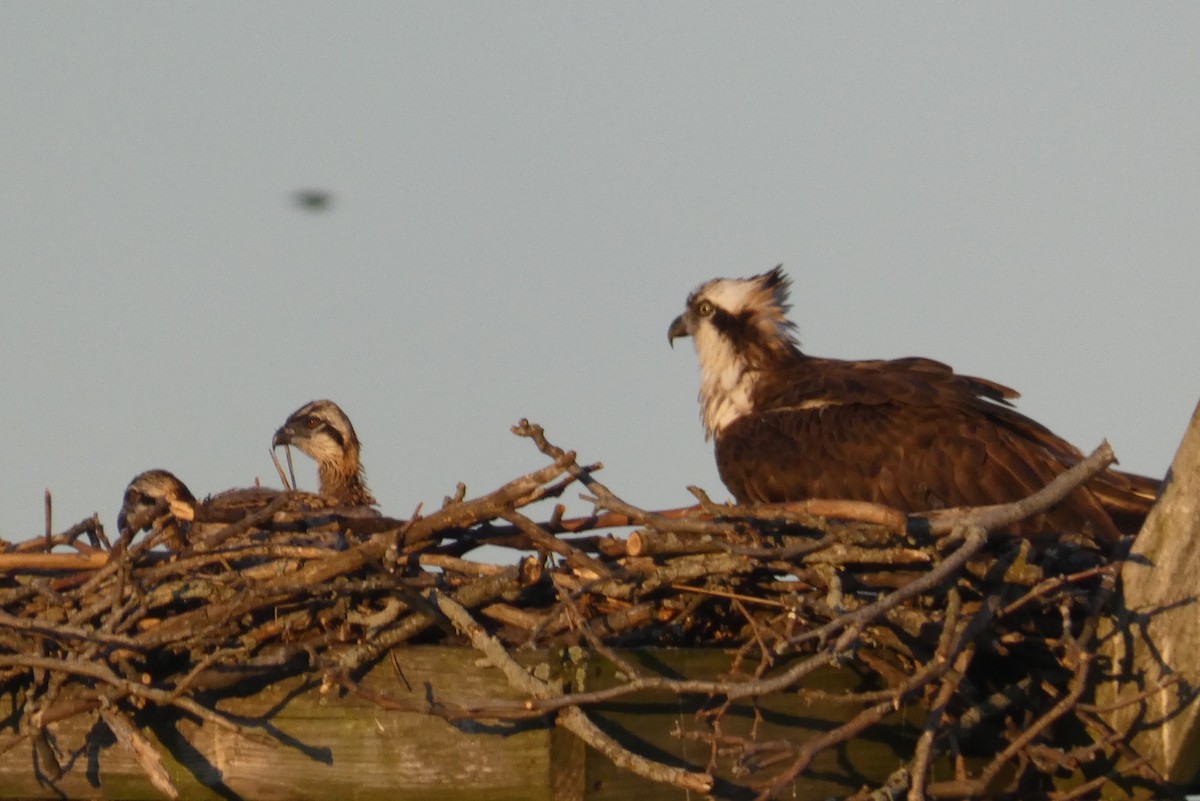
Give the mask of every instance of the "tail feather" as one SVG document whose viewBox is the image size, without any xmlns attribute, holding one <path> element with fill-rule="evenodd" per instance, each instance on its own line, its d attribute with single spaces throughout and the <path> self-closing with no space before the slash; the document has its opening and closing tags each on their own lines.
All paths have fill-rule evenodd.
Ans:
<svg viewBox="0 0 1200 801">
<path fill-rule="evenodd" d="M 1119 530 L 1125 534 L 1135 534 L 1140 529 L 1161 491 L 1162 482 L 1158 479 L 1109 469 L 1089 483 L 1088 487 L 1104 507 Z"/>
</svg>

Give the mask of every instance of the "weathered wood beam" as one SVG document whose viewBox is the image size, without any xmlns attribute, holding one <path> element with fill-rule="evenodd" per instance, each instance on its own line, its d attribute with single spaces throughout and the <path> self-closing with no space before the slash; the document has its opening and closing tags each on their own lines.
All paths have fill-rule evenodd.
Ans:
<svg viewBox="0 0 1200 801">
<path fill-rule="evenodd" d="M 643 779 L 621 769 L 546 718 L 450 722 L 418 712 L 385 708 L 333 684 L 323 687 L 312 676 L 291 678 L 265 687 L 247 686 L 245 697 L 224 697 L 217 706 L 255 736 L 201 723 L 175 711 L 151 707 L 130 719 L 135 728 L 114 739 L 94 709 L 47 724 L 46 738 L 64 772 L 54 777 L 44 760 L 35 774 L 32 744 L 27 740 L 0 752 L 0 799 L 85 798 L 138 801 L 165 798 L 143 769 L 149 755 L 132 752 L 130 740 L 156 752 L 164 775 L 186 801 L 275 801 L 344 798 L 372 801 L 487 799 L 687 799 L 686 791 Z M 397 649 L 360 679 L 362 687 L 421 707 L 427 703 L 523 698 L 495 667 L 482 663 L 478 650 L 463 647 L 421 646 Z M 708 731 L 702 711 L 711 706 L 706 698 L 648 692 L 614 702 L 590 706 L 587 714 L 612 740 L 664 763 L 692 770 L 706 770 L 712 750 L 694 735 Z M 818 755 L 810 774 L 787 789 L 786 797 L 802 801 L 847 796 L 865 784 L 880 785 L 911 749 L 920 732 L 922 716 L 905 707 L 889 715 L 870 736 Z M 814 700 L 790 691 L 732 705 L 722 722 L 726 736 L 748 736 L 753 727 L 764 741 L 817 736 L 844 721 L 850 712 L 838 696 L 864 689 L 854 671 L 828 667 L 805 684 L 828 695 Z M 566 681 L 578 690 L 603 688 L 626 681 L 609 662 L 580 649 L 518 652 L 521 662 L 540 676 Z M 621 652 L 639 672 L 716 679 L 729 670 L 734 656 L 718 649 L 650 649 Z M 716 763 L 717 794 L 728 796 L 735 765 L 725 756 Z M 936 782 L 951 779 L 953 771 L 943 762 L 933 776 Z M 7 730 L 0 734 L 0 745 L 12 735 Z"/>
<path fill-rule="evenodd" d="M 1126 733 L 1135 752 L 1168 781 L 1180 787 L 1194 782 L 1200 774 L 1200 704 L 1195 702 L 1200 683 L 1200 454 L 1200 408 L 1198 404 L 1172 464 L 1162 494 L 1137 537 L 1121 573 L 1117 609 L 1103 649 L 1118 677 L 1097 687 L 1097 705 L 1106 723 L 1117 732 Z"/>
</svg>

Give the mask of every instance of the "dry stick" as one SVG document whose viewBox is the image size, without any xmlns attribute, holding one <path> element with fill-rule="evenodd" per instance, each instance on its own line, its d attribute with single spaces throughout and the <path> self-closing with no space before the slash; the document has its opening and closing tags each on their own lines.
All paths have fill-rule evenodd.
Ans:
<svg viewBox="0 0 1200 801">
<path fill-rule="evenodd" d="M 818 653 L 802 661 L 775 677 L 737 682 L 665 679 L 652 677 L 636 679 L 615 687 L 564 696 L 536 698 L 525 703 L 528 707 L 550 712 L 568 706 L 593 704 L 651 690 L 660 690 L 683 695 L 708 695 L 721 697 L 734 701 L 749 697 L 769 694 L 787 689 L 818 668 L 828 665 L 831 657 L 848 649 L 855 639 L 843 635 L 830 650 Z M 853 613 L 845 615 L 822 627 L 823 637 L 844 628 L 847 634 L 868 623 L 913 595 L 939 583 L 959 568 L 987 542 L 982 530 L 974 529 L 962 544 L 936 568 L 908 585 Z M 909 590 L 909 585 L 922 584 L 920 589 Z"/>
<path fill-rule="evenodd" d="M 719 505 L 712 502 L 702 490 L 694 486 L 688 486 L 689 491 L 701 501 L 701 506 L 709 516 L 718 518 L 743 517 L 783 522 L 792 522 L 805 527 L 822 528 L 825 520 L 834 519 L 881 526 L 896 534 L 906 534 L 907 519 L 904 513 L 892 507 L 871 502 L 836 499 L 812 498 L 800 501 L 743 505 Z"/>
<path fill-rule="evenodd" d="M 1084 705 L 1078 705 L 1074 711 L 1076 716 L 1084 725 L 1101 733 L 1103 739 L 1100 741 L 1105 745 L 1110 745 L 1120 752 L 1126 762 L 1126 770 L 1136 770 L 1144 778 L 1159 785 L 1164 785 L 1166 781 L 1165 777 L 1150 763 L 1149 759 L 1138 754 L 1128 742 L 1124 734 L 1117 733 L 1100 718 L 1093 714 L 1080 708 Z"/>
<path fill-rule="evenodd" d="M 739 593 L 681 584 L 672 584 L 668 586 L 674 591 L 723 598 L 738 603 L 742 602 L 785 609 L 789 607 L 785 603 L 777 600 L 748 595 L 744 593 Z"/>
<path fill-rule="evenodd" d="M 26 740 L 31 738 L 32 734 L 30 731 L 21 731 L 4 740 L 0 740 L 0 757 L 9 751 Z"/>
<path fill-rule="evenodd" d="M 774 659 L 761 635 L 760 628 L 755 619 L 748 611 L 742 601 L 738 598 L 732 598 L 732 606 L 740 612 L 750 628 L 754 639 L 758 646 L 760 655 L 760 660 L 754 674 L 755 678 L 760 678 L 774 663 Z M 734 664 L 740 664 L 740 655 L 739 662 Z"/>
<path fill-rule="evenodd" d="M 47 487 L 44 492 L 44 512 L 45 528 L 44 532 L 46 547 L 47 552 L 53 547 L 52 540 L 52 499 L 50 490 Z"/>
<path fill-rule="evenodd" d="M 669 688 L 678 689 L 695 689 L 697 685 L 701 685 L 705 682 L 667 682 L 651 681 L 649 682 L 631 682 L 631 686 L 625 686 L 625 691 L 637 688 L 645 688 L 658 685 L 659 686 L 674 685 Z M 972 536 L 968 535 L 966 543 L 952 556 L 972 552 L 974 544 Z M 588 703 L 581 697 L 572 697 L 570 700 L 576 704 L 581 703 Z M 939 567 L 953 566 L 955 560 L 951 559 Z M 559 706 L 559 704 L 549 704 L 545 705 L 539 704 L 535 704 L 545 709 L 549 706 Z M 859 724 L 869 724 L 868 719 L 863 718 L 858 721 Z M 886 712 L 886 705 L 882 705 L 881 709 L 876 712 L 881 713 Z M 756 687 L 758 692 L 763 692 L 770 688 Z M 978 536 L 981 532 L 972 532 Z M 902 594 L 893 594 L 897 596 Z"/>
<path fill-rule="evenodd" d="M 357 567 L 361 567 L 366 562 L 356 559 L 349 562 L 340 564 L 335 567 L 342 571 L 340 574 L 337 569 L 326 573 L 327 577 L 331 578 L 338 575 L 344 575 L 353 565 L 353 569 L 357 569 Z M 525 495 L 521 495 L 514 498 L 514 502 L 527 498 L 536 496 L 540 492 L 545 491 L 538 487 L 534 487 L 528 491 Z M 475 510 L 480 515 L 474 518 L 476 522 L 484 516 L 488 511 L 486 503 Z M 465 504 L 450 507 L 450 511 L 457 513 L 461 513 L 463 511 L 460 507 Z M 294 585 L 294 581 L 295 577 L 292 577 L 293 581 L 288 582 L 287 588 L 290 590 Z M 318 575 L 318 573 L 309 573 L 308 576 Z M 110 604 L 105 607 L 111 609 L 112 605 Z M 670 521 L 655 521 L 665 523 Z M 491 507 L 494 509 L 504 507 Z M 321 570 L 327 570 L 324 566 Z M 366 558 L 370 558 L 369 554 Z M 706 530 L 711 532 L 711 529 Z M 404 539 L 407 541 L 407 537 Z"/>
<path fill-rule="evenodd" d="M 564 557 L 568 565 L 576 569 L 582 569 L 591 573 L 593 578 L 607 577 L 611 575 L 610 569 L 603 563 L 585 554 L 567 542 L 556 538 L 545 531 L 531 519 L 514 511 L 504 512 L 502 517 L 527 535 L 537 547 Z"/>
<path fill-rule="evenodd" d="M 505 570 L 503 566 L 488 563 L 476 562 L 442 554 L 421 554 L 418 558 L 418 564 L 424 567 L 431 567 L 439 569 L 445 572 L 452 572 L 470 576 L 486 576 L 495 575 Z"/>
<path fill-rule="evenodd" d="M 962 545 L 936 569 L 907 584 L 875 604 L 865 607 L 849 617 L 852 624 L 841 636 L 841 640 L 856 636 L 874 615 L 873 608 L 890 601 L 889 608 L 935 585 L 965 562 L 986 543 L 986 530 L 1010 525 L 1047 509 L 1060 501 L 1073 490 L 1105 468 L 1115 460 L 1111 447 L 1105 442 L 1089 456 L 1058 476 L 1045 487 L 1032 495 L 1010 504 L 982 507 L 976 512 L 965 511 L 955 517 L 954 522 L 960 527 L 948 532 L 941 532 L 941 524 L 949 521 L 931 521 L 931 528 L 938 533 L 952 533 L 952 540 L 964 536 L 975 543 L 969 551 Z M 793 643 L 826 636 L 846 618 L 842 618 L 793 639 Z M 953 560 L 957 567 L 950 570 L 943 569 Z"/>
<path fill-rule="evenodd" d="M 1096 790 L 1112 779 L 1112 774 L 1104 774 L 1084 783 L 1070 791 L 1059 793 L 1051 793 L 1048 797 L 1053 801 L 1072 801 L 1089 796 Z"/>
<path fill-rule="evenodd" d="M 95 679 L 112 686 L 119 694 L 136 696 L 155 703 L 172 705 L 230 731 L 261 742 L 274 743 L 271 739 L 254 733 L 228 719 L 222 714 L 201 705 L 189 698 L 175 698 L 171 692 L 148 687 L 140 683 L 124 679 L 101 663 L 27 655 L 0 654 L 0 667 L 14 666 L 58 672 Z M 36 727 L 40 726 L 36 713 L 30 723 Z"/>
<path fill-rule="evenodd" d="M 1094 657 L 1086 650 L 1094 637 L 1100 611 L 1112 593 L 1116 583 L 1111 576 L 1105 576 L 1106 581 L 1098 592 L 1091 598 L 1091 608 L 1078 637 L 1072 637 L 1068 631 L 1064 631 L 1063 640 L 1076 662 L 1076 667 L 1069 681 L 1066 694 L 1048 711 L 1030 725 L 1024 728 L 983 770 L 975 780 L 966 782 L 954 782 L 956 793 L 959 786 L 972 788 L 970 794 L 985 792 L 1007 762 L 1021 755 L 1022 751 L 1056 721 L 1073 710 L 1087 688 L 1087 679 Z M 931 785 L 931 795 L 934 789 Z"/>
<path fill-rule="evenodd" d="M 190 686 L 197 676 L 222 659 L 242 653 L 242 649 L 218 649 L 208 654 L 193 666 L 175 685 L 171 693 L 175 697 L 181 696 Z"/>
<path fill-rule="evenodd" d="M 1090 568 L 1065 576 L 1058 576 L 1045 579 L 1034 586 L 1019 598 L 1008 604 L 1000 613 L 1001 617 L 1008 616 L 1022 606 L 1031 601 L 1042 597 L 1063 586 L 1082 581 L 1098 576 L 1114 573 L 1120 567 L 1115 563 Z"/>
<path fill-rule="evenodd" d="M 842 631 L 834 647 L 835 652 L 847 649 L 866 626 L 880 615 L 898 606 L 905 601 L 940 584 L 965 564 L 987 544 L 987 533 L 982 527 L 972 525 L 967 527 L 963 535 L 963 543 L 943 560 L 936 568 L 911 581 L 877 601 L 849 614 L 843 615 L 825 625 L 792 638 L 789 642 L 793 645 L 814 639 L 823 639 L 837 631 Z"/>
<path fill-rule="evenodd" d="M 619 514 L 631 525 L 652 525 L 663 528 L 670 520 L 676 520 L 676 530 L 693 530 L 709 533 L 733 534 L 734 528 L 728 525 L 689 520 L 691 509 L 673 510 L 665 514 L 680 514 L 680 517 L 670 517 L 643 510 L 624 502 L 591 474 L 599 467 L 585 469 L 575 464 L 573 458 L 567 471 L 594 494 L 595 498 L 586 498 L 598 508 L 603 508 Z M 540 452 L 557 461 L 563 458 L 568 452 L 550 443 L 546 438 L 542 427 L 523 418 L 511 429 L 515 435 L 531 439 Z"/>
<path fill-rule="evenodd" d="M 637 679 L 640 674 L 638 669 L 606 645 L 594 632 L 569 594 L 560 592 L 558 596 L 569 612 L 571 627 L 579 632 L 588 643 L 590 647 L 613 664 L 628 679 Z"/>
<path fill-rule="evenodd" d="M 94 513 L 92 519 L 93 529 L 90 536 L 94 536 L 93 545 L 106 551 L 111 550 L 111 545 L 99 520 L 98 513 Z"/>
<path fill-rule="evenodd" d="M 99 551 L 87 554 L 45 553 L 0 553 L 0 571 L 18 573 L 37 571 L 70 571 L 93 570 L 101 568 L 109 562 L 109 552 Z"/>
<path fill-rule="evenodd" d="M 776 678 L 735 683 L 691 680 L 675 680 L 656 678 L 638 678 L 616 687 L 562 697 L 535 699 L 526 702 L 525 708 L 551 712 L 567 706 L 593 704 L 648 690 L 661 690 L 682 694 L 697 694 L 718 696 L 734 700 L 755 695 L 765 694 L 787 688 L 818 667 L 828 664 L 829 654 L 819 654 L 808 659 Z M 975 538 L 969 537 L 957 553 L 963 560 L 978 548 Z M 881 614 L 899 601 L 890 596 L 874 606 Z M 945 570 L 948 575 L 960 563 L 951 557 L 936 572 Z M 489 707 L 489 714 L 499 710 L 514 709 L 515 705 L 507 707 L 501 703 Z M 893 703 L 894 694 L 889 694 L 887 703 Z M 978 546 L 983 541 L 980 536 Z"/>
<path fill-rule="evenodd" d="M 257 527 L 273 518 L 275 514 L 283 509 L 289 503 L 289 497 L 287 493 L 282 493 L 271 501 L 267 506 L 216 532 L 197 544 L 207 550 L 212 550 L 227 540 L 240 534 L 253 527 Z"/>
<path fill-rule="evenodd" d="M 956 657 L 952 671 L 943 680 L 927 717 L 925 726 L 916 746 L 909 774 L 911 782 L 908 795 L 908 801 L 922 801 L 925 797 L 924 790 L 935 737 L 940 727 L 941 719 L 958 688 L 959 682 L 966 672 L 967 667 L 974 654 L 973 648 L 968 645 Z"/>
<path fill-rule="evenodd" d="M 252 611 L 275 604 L 303 589 L 309 589 L 337 576 L 353 573 L 369 563 L 379 560 L 392 544 L 392 538 L 383 532 L 357 546 L 306 566 L 283 579 L 261 583 L 253 594 L 224 603 L 208 605 L 176 616 L 164 624 L 141 635 L 138 642 L 148 647 L 155 647 L 189 636 L 192 632 L 207 630 L 214 622 L 230 620 Z M 412 524 L 405 534 L 406 541 L 427 540 L 436 532 L 454 526 L 469 525 L 484 516 L 493 516 L 501 510 L 536 493 L 537 488 L 563 472 L 563 465 L 556 463 L 508 483 L 487 496 L 443 509 Z M 283 499 L 272 501 L 271 506 Z"/>
<path fill-rule="evenodd" d="M 591 631 L 595 636 L 615 638 L 627 631 L 650 625 L 654 620 L 654 613 L 662 608 L 658 603 L 647 601 L 626 606 L 607 613 L 597 613 L 587 620 L 585 630 Z M 539 643 L 547 647 L 555 647 L 571 643 L 572 638 L 569 632 L 574 624 L 565 606 L 555 607 L 530 633 L 527 642 L 530 646 Z M 566 588 L 556 586 L 561 597 L 570 598 Z"/>
<path fill-rule="evenodd" d="M 941 660 L 934 658 L 894 690 L 894 696 L 867 708 L 843 725 L 807 741 L 800 747 L 796 759 L 788 769 L 767 784 L 757 801 L 762 801 L 773 796 L 804 772 L 819 752 L 850 739 L 896 710 L 902 700 L 929 682 L 945 675 L 953 665 L 949 658 Z M 968 646 L 994 615 L 998 601 L 990 605 L 984 605 L 955 631 L 951 622 L 943 629 L 937 651 L 952 657 Z"/>
<path fill-rule="evenodd" d="M 1103 716 L 1129 705 L 1140 702 L 1165 690 L 1172 685 L 1178 683 L 1183 680 L 1184 674 L 1180 673 L 1166 674 L 1145 690 L 1132 694 L 1119 697 L 1116 701 L 1106 705 L 1100 706 L 1087 703 L 1079 703 L 1076 710 L 1084 712 Z"/>
<path fill-rule="evenodd" d="M 33 538 L 17 544 L 11 547 L 10 552 L 20 553 L 27 552 L 45 552 L 60 545 L 77 547 L 76 541 L 80 535 L 88 533 L 93 529 L 95 516 L 83 520 L 61 533 L 48 538 L 45 536 Z"/>
<path fill-rule="evenodd" d="M 383 654 L 386 650 L 414 637 L 439 621 L 436 613 L 420 595 L 411 592 L 403 597 L 417 608 L 407 617 L 394 627 L 380 633 L 367 642 L 342 651 L 336 655 L 336 669 L 343 671 L 353 670 Z M 464 586 L 454 593 L 455 603 L 467 607 L 476 607 L 495 598 L 521 589 L 520 566 L 510 566 L 501 573 L 478 580 Z"/>
<path fill-rule="evenodd" d="M 630 566 L 629 575 L 624 578 L 603 579 L 586 584 L 580 590 L 614 599 L 625 600 L 645 594 L 660 587 L 712 575 L 735 575 L 753 570 L 755 566 L 751 559 L 724 553 L 685 556 L 671 560 L 664 565 L 641 566 Z"/>
<path fill-rule="evenodd" d="M 509 721 L 518 721 L 543 717 L 545 713 L 507 706 L 491 709 L 488 701 L 482 700 L 470 706 L 446 702 L 414 693 L 401 697 L 367 688 L 350 678 L 346 673 L 339 671 L 330 671 L 326 675 L 328 681 L 333 682 L 383 709 L 434 716 L 449 721 L 491 719 Z"/>
<path fill-rule="evenodd" d="M 277 457 L 276 448 L 272 446 L 270 453 L 274 465 L 281 482 L 286 490 L 290 490 L 294 488 L 295 484 L 294 477 L 294 470 L 292 473 L 292 481 L 289 482 L 288 476 L 284 472 Z M 286 446 L 287 456 L 290 470 L 292 466 L 290 447 Z"/>
<path fill-rule="evenodd" d="M 550 465 L 503 485 L 500 489 L 476 499 L 456 502 L 418 520 L 411 522 L 404 534 L 404 546 L 409 547 L 428 542 L 445 535 L 448 530 L 468 528 L 482 520 L 495 518 L 509 508 L 520 507 L 539 500 L 547 494 L 544 485 L 556 478 L 575 464 L 575 452 L 564 452 Z"/>
<path fill-rule="evenodd" d="M 620 528 L 640 525 L 647 513 L 638 510 L 636 514 L 614 511 L 610 511 L 581 517 L 567 518 L 561 517 L 563 507 L 559 505 L 549 521 L 538 523 L 544 530 L 552 534 L 567 533 L 575 533 L 606 528 Z M 699 506 L 691 506 L 662 510 L 651 513 L 665 520 L 682 521 L 707 519 Z M 485 538 L 500 538 L 515 535 L 520 531 L 514 526 L 490 526 Z M 587 470 L 598 469 L 594 464 Z"/>
<path fill-rule="evenodd" d="M 977 792 L 984 792 L 1006 763 L 1012 759 L 1055 721 L 1070 711 L 1086 689 L 1086 679 L 1091 663 L 1090 655 L 1080 654 L 1079 663 L 1068 685 L 1068 691 L 1049 711 L 1019 734 L 995 757 L 974 782 Z"/>
<path fill-rule="evenodd" d="M 141 734 L 124 713 L 117 708 L 101 708 L 100 715 L 116 739 L 128 747 L 137 762 L 156 789 L 170 799 L 177 799 L 179 794 L 162 762 L 161 756 L 145 736 Z"/>
<path fill-rule="evenodd" d="M 0 611 L 0 628 L 7 628 L 12 630 L 33 632 L 61 639 L 81 640 L 96 643 L 120 646 L 133 649 L 138 649 L 137 642 L 132 638 L 68 624 L 60 624 L 12 616 Z"/>
<path fill-rule="evenodd" d="M 863 501 L 854 501 L 815 499 L 749 507 L 719 507 L 714 505 L 704 508 L 707 497 L 700 493 L 702 505 L 657 512 L 648 512 L 626 503 L 591 475 L 589 470 L 578 469 L 576 476 L 596 497 L 589 500 L 599 508 L 606 508 L 618 522 L 610 525 L 652 525 L 658 528 L 667 520 L 685 520 L 692 525 L 678 526 L 678 530 L 695 530 L 695 524 L 700 522 L 702 531 L 706 529 L 707 518 L 733 516 L 754 518 L 760 513 L 773 519 L 790 516 L 800 524 L 812 523 L 811 517 L 835 517 L 883 525 L 894 531 L 905 532 L 905 514 L 890 507 Z M 564 449 L 550 443 L 542 426 L 522 418 L 512 429 L 512 433 L 533 440 L 535 446 L 548 457 L 558 458 Z M 581 528 L 571 528 L 572 532 L 582 530 L 583 519 L 563 523 L 581 524 Z M 702 509 L 705 514 L 695 514 Z"/>
<path fill-rule="evenodd" d="M 561 711 L 555 721 L 607 757 L 617 766 L 647 779 L 676 786 L 690 791 L 709 792 L 714 781 L 710 774 L 691 772 L 649 760 L 629 751 L 601 730 L 575 705 Z M 439 608 L 488 660 L 504 674 L 511 686 L 535 698 L 548 698 L 561 696 L 561 690 L 537 679 L 511 657 L 499 641 L 488 635 L 467 610 L 442 593 L 436 593 L 433 599 Z"/>
<path fill-rule="evenodd" d="M 1109 442 L 1104 441 L 1093 453 L 1058 476 L 1042 490 L 1020 501 L 984 507 L 943 510 L 929 520 L 930 531 L 935 534 L 948 534 L 962 523 L 974 523 L 990 531 L 1013 524 L 1043 511 L 1062 500 L 1077 487 L 1116 461 Z M 746 516 L 752 517 L 765 512 L 769 515 L 778 508 L 793 511 L 797 514 L 820 514 L 824 512 L 831 517 L 846 515 L 849 519 L 865 519 L 888 527 L 903 530 L 904 526 L 896 519 L 897 511 L 881 505 L 812 499 L 803 502 L 755 507 L 730 507 L 730 513 L 749 512 Z M 623 502 L 600 483 L 589 477 L 581 478 L 587 487 L 597 493 L 597 505 L 620 513 L 632 524 L 656 524 L 667 520 L 656 513 L 646 512 Z M 515 434 L 531 438 L 542 452 L 553 457 L 564 452 L 546 441 L 542 427 L 523 419 L 513 428 Z"/>
</svg>

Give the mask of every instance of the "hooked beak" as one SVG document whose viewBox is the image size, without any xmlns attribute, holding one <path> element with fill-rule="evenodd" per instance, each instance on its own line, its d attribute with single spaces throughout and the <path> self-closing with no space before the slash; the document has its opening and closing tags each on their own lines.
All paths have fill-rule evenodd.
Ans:
<svg viewBox="0 0 1200 801">
<path fill-rule="evenodd" d="M 272 449 L 277 448 L 283 445 L 291 445 L 293 433 L 289 425 L 285 424 L 276 431 L 272 440 Z"/>
<path fill-rule="evenodd" d="M 667 333 L 668 337 L 668 341 L 672 348 L 674 340 L 679 337 L 685 337 L 690 336 L 689 327 L 684 315 L 680 315 L 674 319 L 670 325 Z"/>
</svg>

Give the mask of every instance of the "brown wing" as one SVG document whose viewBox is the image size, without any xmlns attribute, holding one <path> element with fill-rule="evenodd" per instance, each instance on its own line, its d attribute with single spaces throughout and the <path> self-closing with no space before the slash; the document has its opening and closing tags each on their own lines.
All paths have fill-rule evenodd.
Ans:
<svg viewBox="0 0 1200 801">
<path fill-rule="evenodd" d="M 844 498 L 885 503 L 910 513 L 952 506 L 1004 503 L 1028 496 L 1082 456 L 1078 451 L 1044 427 L 1012 410 L 1005 402 L 1017 393 L 999 384 L 953 373 L 947 366 L 925 359 L 867 362 L 806 359 L 793 372 L 759 384 L 755 400 L 760 411 L 741 417 L 717 435 L 716 450 L 719 474 L 738 502 L 773 502 L 818 497 Z M 1118 536 L 1115 527 L 1094 493 L 1082 488 L 1045 516 L 1021 526 L 1023 531 L 1089 529 L 1102 539 Z M 1122 484 L 1120 473 L 1107 483 Z"/>
</svg>

